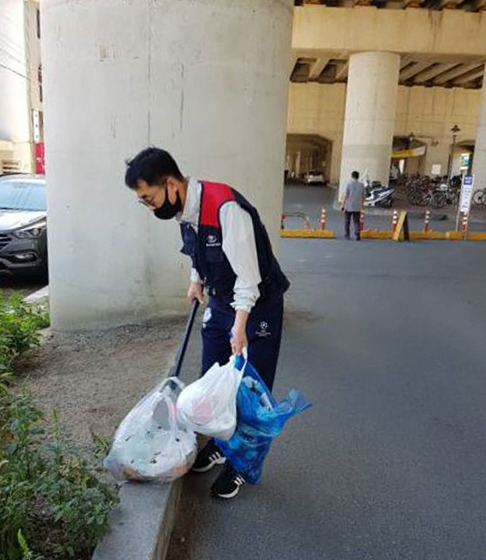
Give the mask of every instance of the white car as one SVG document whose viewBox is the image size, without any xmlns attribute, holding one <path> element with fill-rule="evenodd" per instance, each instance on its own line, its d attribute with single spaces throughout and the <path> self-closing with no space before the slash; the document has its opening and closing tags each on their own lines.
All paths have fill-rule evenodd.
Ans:
<svg viewBox="0 0 486 560">
<path fill-rule="evenodd" d="M 325 182 L 324 175 L 322 171 L 315 170 L 313 171 L 309 171 L 304 177 L 304 183 L 308 185 L 313 184 L 324 184 Z"/>
</svg>

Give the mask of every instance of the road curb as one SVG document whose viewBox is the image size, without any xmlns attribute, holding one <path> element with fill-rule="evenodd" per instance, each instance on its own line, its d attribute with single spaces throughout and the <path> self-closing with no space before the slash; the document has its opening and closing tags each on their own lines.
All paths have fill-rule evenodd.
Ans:
<svg viewBox="0 0 486 560">
<path fill-rule="evenodd" d="M 410 231 L 410 238 L 413 240 L 439 240 L 462 241 L 486 241 L 486 233 L 476 232 L 469 232 L 466 237 L 460 232 L 446 232 L 430 231 L 426 232 L 420 231 Z M 333 230 L 281 230 L 280 235 L 283 238 L 313 238 L 336 239 Z M 392 239 L 393 231 L 375 230 L 365 230 L 361 232 L 362 239 Z"/>
<path fill-rule="evenodd" d="M 110 514 L 108 533 L 95 549 L 92 560 L 164 560 L 166 555 L 181 493 L 183 479 L 179 479 L 170 484 L 148 483 L 136 483 L 130 482 L 122 485 L 119 493 L 120 503 Z"/>
<path fill-rule="evenodd" d="M 25 297 L 24 300 L 26 302 L 33 305 L 43 307 L 48 307 L 49 303 L 49 286 L 47 285 L 42 288 Z"/>
<path fill-rule="evenodd" d="M 303 230 L 281 230 L 280 236 L 284 238 L 288 237 L 293 238 L 328 238 L 326 239 L 334 238 L 334 234 L 333 230 L 318 230 L 307 229 Z"/>
</svg>

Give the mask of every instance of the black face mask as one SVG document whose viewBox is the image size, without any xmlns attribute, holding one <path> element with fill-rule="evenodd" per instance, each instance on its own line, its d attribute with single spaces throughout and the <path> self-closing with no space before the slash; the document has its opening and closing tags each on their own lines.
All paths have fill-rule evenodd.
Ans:
<svg viewBox="0 0 486 560">
<path fill-rule="evenodd" d="M 158 218 L 164 220 L 172 219 L 176 214 L 182 210 L 182 203 L 179 192 L 177 192 L 177 199 L 174 205 L 170 203 L 168 195 L 166 190 L 166 195 L 165 200 L 162 206 L 154 211 L 154 215 Z"/>
</svg>

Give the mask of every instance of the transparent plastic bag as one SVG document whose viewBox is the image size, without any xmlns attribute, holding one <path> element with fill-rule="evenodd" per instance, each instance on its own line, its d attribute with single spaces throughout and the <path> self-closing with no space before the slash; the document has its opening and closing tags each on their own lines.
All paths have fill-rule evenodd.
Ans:
<svg viewBox="0 0 486 560">
<path fill-rule="evenodd" d="M 140 400 L 121 423 L 115 434 L 111 450 L 104 462 L 105 468 L 118 480 L 152 481 L 170 482 L 184 475 L 191 467 L 194 462 L 197 451 L 196 435 L 178 424 L 176 410 L 176 400 L 184 386 L 178 378 L 171 377 L 159 384 Z"/>
<path fill-rule="evenodd" d="M 238 358 L 236 363 L 237 367 L 244 368 L 244 374 L 237 395 L 237 412 L 238 416 L 237 425 L 234 435 L 228 441 L 216 440 L 216 445 L 239 474 L 249 483 L 256 484 L 261 478 L 264 460 L 270 449 L 274 438 L 281 432 L 287 420 L 312 406 L 297 389 L 291 389 L 285 398 L 277 402 L 252 365 Z"/>
<path fill-rule="evenodd" d="M 177 411 L 179 422 L 189 429 L 204 435 L 224 440 L 228 439 L 233 435 L 236 424 L 236 397 L 242 374 L 235 366 L 233 356 L 228 363 L 222 366 L 216 363 L 207 371 L 205 375 L 182 390 L 177 401 Z"/>
</svg>

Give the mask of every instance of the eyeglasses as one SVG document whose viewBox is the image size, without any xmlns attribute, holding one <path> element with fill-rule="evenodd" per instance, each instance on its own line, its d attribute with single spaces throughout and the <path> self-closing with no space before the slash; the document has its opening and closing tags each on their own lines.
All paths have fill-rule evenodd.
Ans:
<svg viewBox="0 0 486 560">
<path fill-rule="evenodd" d="M 138 203 L 142 204 L 143 205 L 152 210 L 155 208 L 154 200 L 154 196 L 150 196 L 146 194 L 144 194 L 138 198 Z M 165 190 L 166 184 L 165 180 L 160 186 Z"/>
<path fill-rule="evenodd" d="M 151 209 L 154 208 L 154 205 L 148 200 L 144 198 L 140 198 L 139 197 L 138 202 L 146 207 Z"/>
</svg>

